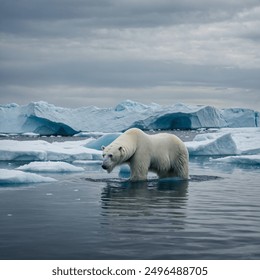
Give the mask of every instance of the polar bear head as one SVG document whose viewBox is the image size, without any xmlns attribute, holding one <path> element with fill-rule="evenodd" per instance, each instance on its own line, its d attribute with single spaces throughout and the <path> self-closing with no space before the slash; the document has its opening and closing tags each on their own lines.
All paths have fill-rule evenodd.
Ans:
<svg viewBox="0 0 260 280">
<path fill-rule="evenodd" d="M 106 147 L 104 146 L 102 146 L 103 154 L 102 153 L 103 159 L 102 168 L 106 170 L 107 170 L 108 173 L 112 172 L 112 171 L 115 167 L 115 166 L 119 165 L 123 163 L 125 159 L 125 148 L 122 146 L 112 145 L 110 145 Z"/>
</svg>

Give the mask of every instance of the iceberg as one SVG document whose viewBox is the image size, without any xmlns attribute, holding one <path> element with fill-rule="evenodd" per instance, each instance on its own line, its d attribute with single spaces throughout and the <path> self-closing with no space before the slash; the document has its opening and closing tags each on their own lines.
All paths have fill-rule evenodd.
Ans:
<svg viewBox="0 0 260 280">
<path fill-rule="evenodd" d="M 260 128 L 222 128 L 216 132 L 212 132 L 201 134 L 196 135 L 193 141 L 185 142 L 185 144 L 188 149 L 191 156 L 204 155 L 213 156 L 236 155 L 249 155 L 260 154 Z"/>
<path fill-rule="evenodd" d="M 152 109 L 157 109 L 161 107 L 159 104 L 153 103 L 151 105 L 147 105 L 137 102 L 129 100 L 125 100 L 117 105 L 116 104 L 115 111 L 119 112 L 122 111 L 134 112 L 139 111 L 146 111 Z"/>
<path fill-rule="evenodd" d="M 42 135 L 74 135 L 77 131 L 72 128 L 63 121 L 64 117 L 62 116 L 63 114 L 67 115 L 69 114 L 59 108 L 45 102 L 35 102 L 29 104 L 25 106 L 20 106 L 16 104 L 12 104 L 8 105 L 0 106 L 0 131 L 4 133 L 26 133 L 31 132 Z"/>
<path fill-rule="evenodd" d="M 259 113 L 249 109 L 237 108 L 228 108 L 230 109 L 221 110 L 223 117 L 226 121 L 228 123 L 228 127 L 258 127 L 259 125 Z"/>
<path fill-rule="evenodd" d="M 17 184 L 34 183 L 53 182 L 57 181 L 56 180 L 52 178 L 48 177 L 44 177 L 39 175 L 25 172 L 17 170 L 0 169 L 0 184 Z"/>
<path fill-rule="evenodd" d="M 0 106 L 0 133 L 18 133 L 33 132 L 42 135 L 59 135 L 68 136 L 80 133 L 82 131 L 87 132 L 98 131 L 107 132 L 122 131 L 131 125 L 137 119 L 141 119 L 152 113 L 151 110 L 151 106 L 147 106 L 147 109 L 140 109 L 140 106 L 136 103 L 131 101 L 123 102 L 119 105 L 123 107 L 117 106 L 114 108 L 100 108 L 93 106 L 73 109 L 57 107 L 42 101 L 38 102 L 33 102 L 25 106 L 9 105 Z"/>
<path fill-rule="evenodd" d="M 122 132 L 132 127 L 138 127 L 144 130 L 162 130 L 185 129 L 213 128 L 232 127 L 259 127 L 259 112 L 253 110 L 240 108 L 220 109 L 210 106 L 177 104 L 165 106 L 154 104 L 147 105 L 130 100 L 126 100 L 111 108 L 100 108 L 93 106 L 83 107 L 74 109 L 58 107 L 42 101 L 32 103 L 22 106 L 15 104 L 4 105 L 0 106 L 0 134 L 13 133 L 21 134 L 24 133 L 33 133 L 41 135 L 58 135 L 69 136 L 88 132 L 99 131 L 105 133 L 118 132 Z"/>
<path fill-rule="evenodd" d="M 151 130 L 149 129 L 158 130 L 186 129 L 211 128 L 217 128 L 224 127 L 228 125 L 224 118 L 219 110 L 211 106 L 187 106 L 180 104 L 175 105 L 177 106 L 173 106 L 164 112 L 162 111 L 154 115 L 143 120 L 136 121 L 132 126 L 137 127 L 144 130 Z"/>
<path fill-rule="evenodd" d="M 187 142 L 185 143 L 190 155 L 195 156 L 202 156 L 202 155 L 206 156 L 227 155 L 233 155 L 238 153 L 236 144 L 233 139 L 230 133 L 228 133 L 215 138 L 216 139 L 210 139 L 201 141 L 197 141 Z"/>
<path fill-rule="evenodd" d="M 84 170 L 85 169 L 81 167 L 77 167 L 71 164 L 64 162 L 59 162 L 61 161 L 53 162 L 50 161 L 46 162 L 31 162 L 28 164 L 21 166 L 15 169 L 19 170 L 33 172 L 78 172 L 83 172 Z"/>
</svg>

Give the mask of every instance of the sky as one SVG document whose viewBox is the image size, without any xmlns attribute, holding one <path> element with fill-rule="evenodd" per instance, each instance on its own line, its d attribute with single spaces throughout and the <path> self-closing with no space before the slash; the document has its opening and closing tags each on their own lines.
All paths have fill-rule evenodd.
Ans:
<svg viewBox="0 0 260 280">
<path fill-rule="evenodd" d="M 233 107 L 242 107 L 260 110 L 260 0 L 116 0 L 0 0 L 0 104 L 14 103 L 23 104 L 41 100 L 60 106 L 73 108 L 94 105 L 100 107 L 111 107 L 124 100 L 129 99 L 147 104 L 154 102 L 163 105 L 179 103 L 212 105 L 220 108 Z"/>
</svg>

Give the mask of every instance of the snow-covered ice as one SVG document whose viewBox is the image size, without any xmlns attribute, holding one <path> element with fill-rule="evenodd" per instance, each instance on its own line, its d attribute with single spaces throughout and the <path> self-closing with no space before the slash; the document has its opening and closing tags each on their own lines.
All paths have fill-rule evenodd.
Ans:
<svg viewBox="0 0 260 280">
<path fill-rule="evenodd" d="M 209 133 L 199 134 L 190 142 L 185 142 L 188 148 L 191 155 L 221 155 L 244 154 L 260 154 L 260 128 L 222 128 L 213 133 Z M 237 149 L 235 152 L 235 148 Z"/>
<path fill-rule="evenodd" d="M 211 159 L 211 161 L 212 161 L 236 164 L 251 165 L 260 165 L 260 155 L 240 155 L 236 156 L 231 156 L 214 159 Z"/>
<path fill-rule="evenodd" d="M 226 129 L 221 129 L 214 133 L 199 134 L 195 137 L 193 141 L 185 143 L 189 151 L 190 156 L 206 155 L 209 156 L 220 156 L 216 159 L 211 159 L 211 161 L 236 164 L 259 165 L 260 163 L 260 128 L 240 128 L 230 129 L 224 128 Z"/>
<path fill-rule="evenodd" d="M 46 162 L 32 162 L 28 164 L 21 166 L 15 169 L 19 170 L 33 172 L 83 172 L 84 170 L 85 169 L 81 167 L 77 167 L 71 164 L 64 162 L 57 161 L 55 162 L 48 161 Z"/>
<path fill-rule="evenodd" d="M 75 160 L 97 160 L 102 159 L 101 152 L 97 150 L 84 147 L 89 142 L 89 138 L 88 140 L 75 141 L 57 142 L 50 143 L 46 141 L 42 140 L 28 141 L 6 140 L 0 140 L 0 160 L 5 161 L 64 161 L 71 162 Z"/>
<path fill-rule="evenodd" d="M 74 135 L 81 132 L 101 131 L 102 132 L 121 132 L 131 127 L 138 127 L 145 130 L 174 129 L 187 129 L 210 128 L 233 127 L 259 127 L 259 112 L 253 110 L 241 108 L 220 109 L 210 106 L 177 104 L 165 106 L 154 104 L 147 105 L 129 100 L 122 102 L 113 108 L 100 108 L 92 106 L 73 109 L 57 107 L 42 101 L 38 102 L 33 102 L 27 105 L 21 106 L 14 104 L 4 105 L 0 106 L 0 133 L 34 133 L 42 135 Z"/>
<path fill-rule="evenodd" d="M 240 127 L 254 127 L 254 126 L 258 127 L 259 125 L 259 116 L 260 116 L 259 112 L 257 112 L 252 110 L 240 108 L 228 108 L 230 109 L 225 109 L 221 110 L 223 117 L 226 121 L 228 123 L 228 127 L 235 127 L 233 128 Z"/>
<path fill-rule="evenodd" d="M 0 169 L 0 184 L 9 184 L 13 183 L 18 184 L 33 183 L 52 182 L 57 181 L 54 179 L 49 177 L 45 177 L 35 174 L 25 172 L 17 170 Z"/>
<path fill-rule="evenodd" d="M 238 153 L 236 144 L 233 139 L 230 133 L 228 133 L 215 138 L 202 141 L 198 141 L 194 140 L 195 141 L 187 142 L 185 143 L 190 155 L 209 155 L 213 156 L 218 155 L 231 155 L 236 154 Z"/>
<path fill-rule="evenodd" d="M 88 140 L 57 142 L 50 143 L 42 140 L 27 141 L 7 140 L 0 140 L 0 161 L 17 161 L 15 162 L 25 161 L 30 163 L 19 167 L 15 170 L 2 170 L 0 173 L 0 184 L 11 183 L 20 183 L 43 182 L 50 182 L 55 179 L 21 171 L 40 172 L 48 172 L 52 173 L 65 172 L 83 172 L 86 170 L 82 167 L 78 167 L 66 162 L 81 161 L 91 161 L 96 162 L 102 159 L 101 151 L 94 149 L 86 148 L 85 145 L 92 139 L 86 139 Z"/>
</svg>

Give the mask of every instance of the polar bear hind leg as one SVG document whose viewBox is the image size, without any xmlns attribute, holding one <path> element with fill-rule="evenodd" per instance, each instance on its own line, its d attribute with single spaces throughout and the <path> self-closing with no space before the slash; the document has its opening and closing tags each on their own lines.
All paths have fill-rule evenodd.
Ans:
<svg viewBox="0 0 260 280">
<path fill-rule="evenodd" d="M 175 177 L 177 177 L 181 178 L 185 180 L 189 179 L 188 160 L 189 162 L 188 155 L 181 155 L 177 158 L 179 159 L 173 164 L 173 173 Z"/>
<path fill-rule="evenodd" d="M 186 154 L 182 154 L 184 155 L 179 155 L 175 161 L 169 164 L 171 165 L 170 169 L 167 169 L 163 170 L 159 168 L 156 172 L 159 178 L 176 177 L 178 177 L 185 180 L 188 179 L 189 179 L 188 170 L 188 155 Z"/>
</svg>

